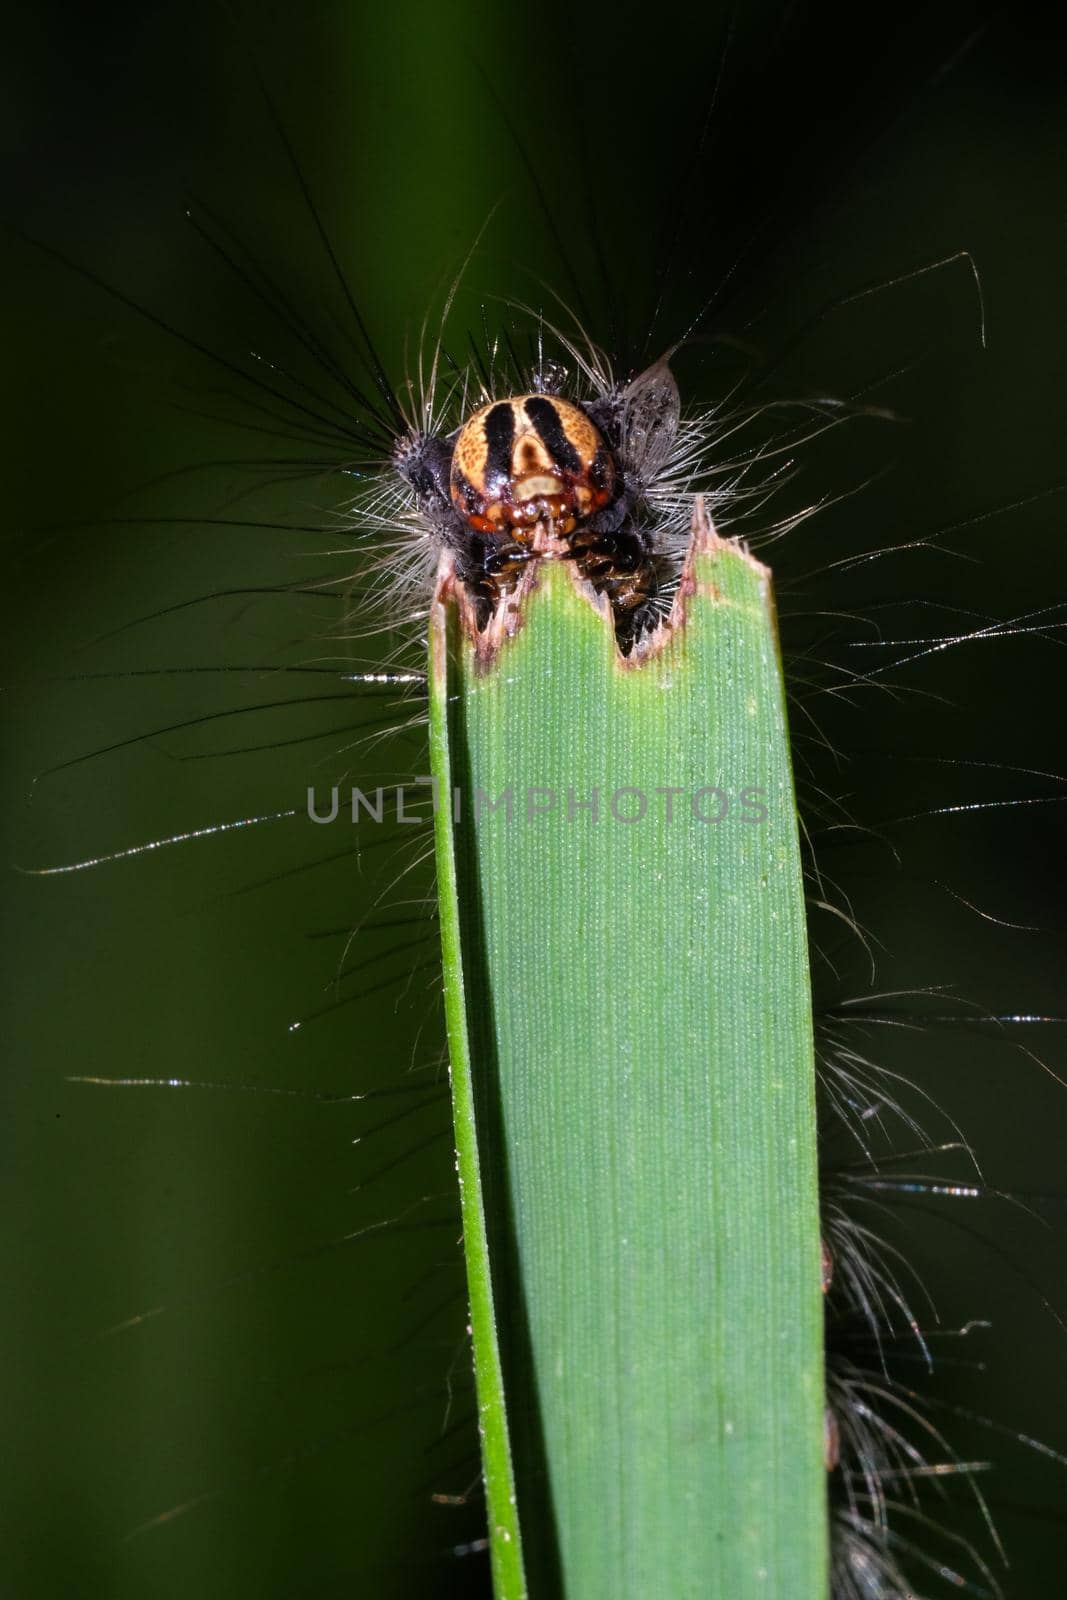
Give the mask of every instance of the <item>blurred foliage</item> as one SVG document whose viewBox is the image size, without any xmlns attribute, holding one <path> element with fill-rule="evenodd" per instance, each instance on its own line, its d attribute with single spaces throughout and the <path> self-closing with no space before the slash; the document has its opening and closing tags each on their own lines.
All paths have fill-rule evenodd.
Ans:
<svg viewBox="0 0 1067 1600">
<path fill-rule="evenodd" d="M 822 513 L 773 550 L 788 661 L 818 730 L 794 714 L 801 752 L 874 836 L 827 834 L 819 860 L 876 940 L 878 991 L 942 985 L 996 1012 L 1058 1013 L 1064 963 L 1057 631 L 937 649 L 883 674 L 892 691 L 816 696 L 827 657 L 881 667 L 914 651 L 851 648 L 875 639 L 938 636 L 1057 604 L 1065 582 L 1059 424 L 1067 231 L 1060 195 L 1067 121 L 1058 74 L 1063 42 L 1035 20 L 970 5 L 902 6 L 879 18 L 841 6 L 499 8 L 480 0 L 388 8 L 320 2 L 307 7 L 112 6 L 77 14 L 47 3 L 12 18 L 6 55 L 4 216 L 219 354 L 274 356 L 278 327 L 183 219 L 189 196 L 224 219 L 290 294 L 342 331 L 343 308 L 256 80 L 255 57 L 391 370 L 404 370 L 421 324 L 489 219 L 470 269 L 466 316 L 477 332 L 479 298 L 564 296 L 624 355 L 672 342 L 715 295 L 679 365 L 689 393 L 716 400 L 751 362 L 768 399 L 861 395 L 894 416 L 854 421 L 804 448 L 782 507 L 826 499 Z M 295 817 L 46 880 L 10 872 L 6 897 L 5 1245 L 8 1454 L 3 1592 L 46 1597 L 479 1594 L 481 1558 L 448 1554 L 480 1536 L 480 1507 L 436 1504 L 476 1481 L 446 1108 L 440 1095 L 371 1137 L 400 1101 L 350 1105 L 250 1093 L 89 1089 L 67 1075 L 175 1077 L 353 1094 L 440 1059 L 433 947 L 384 930 L 358 946 L 372 991 L 331 987 L 347 931 L 385 899 L 425 895 L 425 872 L 390 890 L 413 847 L 364 849 Z M 307 784 L 347 770 L 363 787 L 423 770 L 419 734 L 336 755 L 381 702 L 302 702 L 315 679 L 138 670 L 310 663 L 340 654 L 328 601 L 233 592 L 338 577 L 342 539 L 204 524 L 205 516 L 315 524 L 335 486 L 235 460 L 292 456 L 293 444 L 261 434 L 223 371 L 20 237 L 8 240 L 4 643 L 8 710 L 4 860 L 20 868 L 75 861 L 214 823 L 302 806 Z M 1063 1238 L 1010 1207 L 959 1208 L 917 1195 L 885 1221 L 934 1288 L 946 1328 L 988 1316 L 987 1377 L 946 1362 L 940 1399 L 1067 1449 L 1062 1370 Z M 877 1030 L 878 1058 L 917 1076 L 975 1140 L 987 1177 L 1054 1224 L 1061 1222 L 1063 1091 L 1006 1032 Z M 995 1456 L 1003 1470 L 986 1485 L 1013 1562 L 1003 1591 L 1030 1600 L 1061 1571 L 1063 1472 L 944 1408 L 935 1418 L 968 1458 Z M 827 1004 L 871 987 L 863 952 L 836 922 L 821 931 L 820 977 Z M 990 335 L 981 349 L 974 283 L 963 262 L 857 299 L 868 288 L 966 248 L 979 266 Z M 942 530 L 945 548 L 836 568 L 859 550 L 904 545 Z M 1037 802 L 886 825 L 890 818 L 991 799 Z M 1021 1041 L 1063 1071 L 1055 1029 L 1029 1027 Z M 218 713 L 281 698 L 299 704 L 221 719 Z M 193 1502 L 184 1514 L 135 1535 L 158 1513 Z"/>
</svg>

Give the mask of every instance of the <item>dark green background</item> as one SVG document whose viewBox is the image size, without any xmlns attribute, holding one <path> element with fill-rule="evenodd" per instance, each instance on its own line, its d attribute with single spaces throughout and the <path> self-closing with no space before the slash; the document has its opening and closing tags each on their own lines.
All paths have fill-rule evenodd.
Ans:
<svg viewBox="0 0 1067 1600">
<path fill-rule="evenodd" d="M 687 395 L 718 402 L 749 362 L 774 400 L 865 394 L 895 417 L 857 420 L 803 450 L 780 509 L 833 501 L 774 551 L 802 774 L 841 795 L 870 838 L 823 831 L 818 861 L 875 940 L 878 991 L 940 987 L 998 1013 L 1062 1010 L 1062 634 L 1054 630 L 931 653 L 844 699 L 818 690 L 911 652 L 854 648 L 857 641 L 942 634 L 1055 605 L 1064 593 L 1063 497 L 1061 452 L 1065 282 L 1063 41 L 1030 18 L 965 5 L 860 13 L 841 7 L 507 9 L 471 3 L 282 7 L 111 7 L 74 17 L 49 4 L 17 16 L 7 55 L 4 217 L 226 357 L 290 357 L 279 330 L 183 221 L 190 195 L 211 206 L 338 342 L 339 299 L 254 78 L 254 52 L 392 372 L 402 372 L 420 325 L 489 216 L 457 327 L 477 326 L 481 296 L 544 301 L 543 281 L 584 310 L 597 337 L 642 343 L 662 266 L 673 267 L 653 342 L 674 339 L 721 280 L 726 285 L 679 365 Z M 431 942 L 407 947 L 405 929 L 363 936 L 368 982 L 394 980 L 290 1032 L 290 1023 L 326 1007 L 344 935 L 390 887 L 416 847 L 388 844 L 334 861 L 348 835 L 287 820 L 52 879 L 15 870 L 82 859 L 221 821 L 300 806 L 308 782 L 408 778 L 424 766 L 418 734 L 345 755 L 342 729 L 382 708 L 334 701 L 154 731 L 258 702 L 332 690 L 327 679 L 215 674 L 128 676 L 139 669 L 375 660 L 375 647 L 338 641 L 336 603 L 222 592 L 343 576 L 338 537 L 204 526 L 204 515 L 315 523 L 336 503 L 336 481 L 282 482 L 235 459 L 300 453 L 237 425 L 255 419 L 219 369 L 17 235 L 5 241 L 8 469 L 5 482 L 6 1018 L 4 1161 L 6 1473 L 0 1592 L 18 1597 L 481 1594 L 482 1558 L 448 1553 L 480 1534 L 480 1510 L 433 1504 L 476 1478 L 445 1104 L 440 1097 L 370 1136 L 401 1101 L 358 1107 L 250 1093 L 87 1089 L 66 1075 L 178 1077 L 346 1093 L 393 1084 L 441 1051 Z M 1059 1030 L 940 1027 L 923 1032 L 871 1028 L 872 1053 L 916 1078 L 974 1138 L 988 1183 L 1029 1206 L 915 1197 L 884 1222 L 931 1284 L 947 1329 L 975 1316 L 995 1323 L 944 1366 L 935 1420 L 967 1458 L 997 1458 L 987 1489 L 1012 1560 L 1003 1591 L 1031 1600 L 1060 1579 L 1065 1473 L 1012 1442 L 1016 1430 L 1066 1450 L 1063 1311 L 1064 1092 L 1015 1042 L 1065 1070 Z M 821 1006 L 863 993 L 872 983 L 862 951 L 835 919 L 814 917 Z M 990 337 L 980 350 L 974 284 L 960 264 L 828 311 L 831 303 L 964 248 L 979 264 Z M 847 570 L 827 564 L 941 531 L 952 556 L 921 549 Z M 983 799 L 1041 802 L 885 826 L 892 818 Z M 203 1496 L 184 1516 L 129 1539 L 147 1518 Z M 385 898 L 417 902 L 428 882 L 418 869 Z M 1007 1436 L 967 1424 L 948 1404 L 994 1418 Z M 408 1228 L 345 1236 L 402 1213 Z M 105 1331 L 159 1305 L 167 1309 L 125 1332 Z M 728 35 L 723 85 L 702 134 Z"/>
</svg>

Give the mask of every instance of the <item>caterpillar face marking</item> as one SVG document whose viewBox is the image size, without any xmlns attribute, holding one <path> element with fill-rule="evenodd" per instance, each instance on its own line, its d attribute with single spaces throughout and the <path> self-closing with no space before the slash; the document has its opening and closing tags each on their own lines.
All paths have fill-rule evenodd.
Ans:
<svg viewBox="0 0 1067 1600">
<path fill-rule="evenodd" d="M 554 393 L 537 372 L 530 392 L 485 401 L 449 435 L 411 432 L 396 443 L 393 467 L 414 494 L 416 507 L 438 542 L 453 553 L 456 576 L 472 600 L 477 628 L 484 630 L 530 560 L 545 551 L 534 547 L 534 533 L 545 529 L 557 545 L 556 558 L 574 561 L 578 573 L 611 604 L 618 646 L 625 656 L 661 620 L 654 506 L 658 485 L 668 471 L 679 425 L 680 405 L 677 387 L 666 361 L 661 361 L 626 385 L 608 384 L 590 400 L 579 402 Z M 552 366 L 551 387 L 566 375 Z"/>
<path fill-rule="evenodd" d="M 458 433 L 453 450 L 450 485 L 454 508 L 473 531 L 490 535 L 511 527 L 520 539 L 539 521 L 550 521 L 561 536 L 571 535 L 580 520 L 610 504 L 615 488 L 615 464 L 598 429 L 580 407 L 568 401 L 535 393 L 487 404 L 473 414 Z"/>
</svg>

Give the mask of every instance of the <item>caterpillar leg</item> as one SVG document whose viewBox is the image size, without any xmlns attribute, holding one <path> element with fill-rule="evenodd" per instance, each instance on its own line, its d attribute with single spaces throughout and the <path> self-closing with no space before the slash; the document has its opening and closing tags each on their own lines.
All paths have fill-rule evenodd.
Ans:
<svg viewBox="0 0 1067 1600">
<path fill-rule="evenodd" d="M 659 582 L 648 539 L 631 524 L 625 524 L 616 531 L 596 533 L 580 527 L 571 538 L 569 558 L 574 560 L 578 570 L 593 586 L 597 593 L 605 595 L 612 607 L 617 642 L 622 653 L 628 656 L 643 636 L 659 624 L 660 614 L 657 604 Z"/>
</svg>

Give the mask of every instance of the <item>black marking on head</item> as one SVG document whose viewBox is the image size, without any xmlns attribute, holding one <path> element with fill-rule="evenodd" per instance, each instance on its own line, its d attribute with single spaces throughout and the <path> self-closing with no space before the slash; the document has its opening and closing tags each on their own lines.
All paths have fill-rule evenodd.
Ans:
<svg viewBox="0 0 1067 1600">
<path fill-rule="evenodd" d="M 485 419 L 484 425 L 487 450 L 484 474 L 484 482 L 488 492 L 490 484 L 501 478 L 507 480 L 511 475 L 511 456 L 515 427 L 513 408 L 509 402 L 502 402 L 492 407 Z"/>
<path fill-rule="evenodd" d="M 551 400 L 540 396 L 527 398 L 524 404 L 525 411 L 555 464 L 574 474 L 580 474 L 582 470 L 581 459 L 565 432 L 558 410 Z"/>
</svg>

